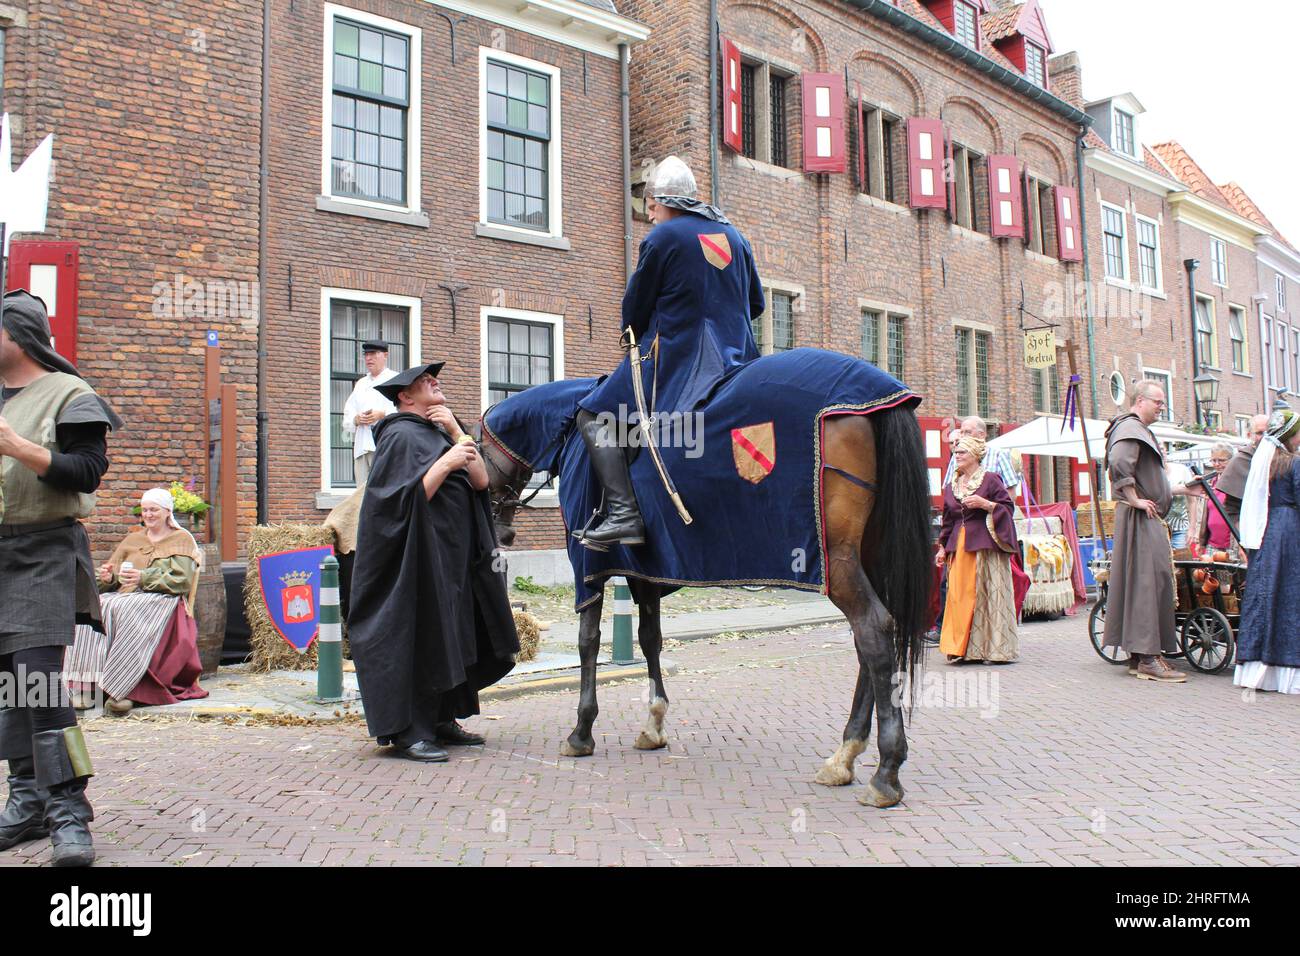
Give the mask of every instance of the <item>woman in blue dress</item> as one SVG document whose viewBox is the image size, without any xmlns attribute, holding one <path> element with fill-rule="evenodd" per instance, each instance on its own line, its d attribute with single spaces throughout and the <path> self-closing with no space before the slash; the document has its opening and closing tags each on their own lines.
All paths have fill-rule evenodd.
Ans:
<svg viewBox="0 0 1300 956">
<path fill-rule="evenodd" d="M 1245 548 L 1259 548 L 1250 560 L 1238 635 L 1235 686 L 1300 695 L 1300 564 L 1300 470 L 1300 457 L 1295 454 L 1300 438 L 1300 414 L 1285 408 L 1274 410 L 1267 433 L 1253 457 L 1241 514 L 1242 543 Z"/>
</svg>

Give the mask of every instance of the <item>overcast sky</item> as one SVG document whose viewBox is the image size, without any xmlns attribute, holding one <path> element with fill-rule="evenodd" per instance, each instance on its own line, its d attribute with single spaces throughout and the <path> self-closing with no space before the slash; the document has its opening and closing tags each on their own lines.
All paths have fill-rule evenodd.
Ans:
<svg viewBox="0 0 1300 956">
<path fill-rule="evenodd" d="M 1300 132 L 1294 106 L 1300 82 L 1300 52 L 1295 41 L 1300 22 L 1300 4 L 1285 0 L 1039 0 L 1057 54 L 1074 50 L 1081 55 L 1084 97 L 1089 101 L 1131 91 L 1148 111 L 1139 118 L 1138 137 L 1147 145 L 1170 139 L 1178 139 L 1216 185 L 1236 180 L 1290 242 L 1300 242 L 1300 190 L 1295 181 Z"/>
</svg>

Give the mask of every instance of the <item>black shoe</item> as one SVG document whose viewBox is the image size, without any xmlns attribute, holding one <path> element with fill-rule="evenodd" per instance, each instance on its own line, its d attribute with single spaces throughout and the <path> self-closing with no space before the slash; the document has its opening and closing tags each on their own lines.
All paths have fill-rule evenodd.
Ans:
<svg viewBox="0 0 1300 956">
<path fill-rule="evenodd" d="M 393 751 L 394 756 L 419 762 L 446 762 L 449 758 L 447 752 L 438 747 L 432 741 L 422 740 L 406 747 L 395 745 Z"/>
<path fill-rule="evenodd" d="M 481 745 L 485 743 L 485 738 L 481 735 L 467 731 L 454 720 L 436 725 L 435 732 L 438 743 L 456 746 L 470 746 Z"/>
<path fill-rule="evenodd" d="M 606 512 L 605 521 L 582 535 L 581 544 L 596 550 L 606 550 L 610 544 L 638 545 L 645 543 L 645 529 L 632 487 L 624 449 L 615 442 L 601 422 L 584 412 L 579 419 L 579 430 L 586 446 L 594 469 L 605 493 Z"/>
<path fill-rule="evenodd" d="M 7 804 L 0 816 L 0 851 L 9 849 L 22 843 L 47 837 L 48 833 L 44 820 L 48 792 L 36 784 L 33 758 L 29 757 L 9 759 L 9 792 Z"/>
<path fill-rule="evenodd" d="M 88 778 L 93 773 L 80 728 L 74 727 L 40 732 L 33 736 L 34 765 L 37 784 L 48 790 L 45 812 L 45 823 L 48 829 L 53 849 L 52 864 L 57 867 L 83 867 L 91 865 L 96 857 L 88 824 L 94 819 L 93 810 L 85 795 Z"/>
</svg>

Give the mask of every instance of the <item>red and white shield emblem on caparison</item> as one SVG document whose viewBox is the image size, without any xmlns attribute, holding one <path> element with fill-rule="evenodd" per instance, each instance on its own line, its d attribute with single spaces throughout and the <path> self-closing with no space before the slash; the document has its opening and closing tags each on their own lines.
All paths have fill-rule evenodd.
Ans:
<svg viewBox="0 0 1300 956">
<path fill-rule="evenodd" d="M 715 234 L 700 234 L 698 238 L 705 258 L 711 265 L 720 270 L 727 269 L 733 258 L 728 239 L 725 233 L 717 233 Z"/>
<path fill-rule="evenodd" d="M 746 480 L 754 484 L 759 483 L 771 473 L 775 466 L 776 457 L 774 428 L 772 421 L 731 430 L 733 457 L 738 474 Z"/>
</svg>

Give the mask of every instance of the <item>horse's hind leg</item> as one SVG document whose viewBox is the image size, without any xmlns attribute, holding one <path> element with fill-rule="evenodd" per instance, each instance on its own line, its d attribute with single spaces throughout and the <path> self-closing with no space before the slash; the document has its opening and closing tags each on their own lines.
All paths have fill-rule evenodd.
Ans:
<svg viewBox="0 0 1300 956">
<path fill-rule="evenodd" d="M 603 600 L 603 591 L 580 613 L 579 650 L 581 670 L 581 688 L 576 725 L 569 737 L 561 746 L 561 755 L 570 757 L 589 756 L 594 752 L 594 741 L 592 729 L 598 710 L 596 691 L 596 667 L 600 638 L 600 623 Z"/>
<path fill-rule="evenodd" d="M 630 579 L 629 583 L 638 606 L 639 616 L 638 636 L 641 649 L 646 658 L 650 689 L 649 714 L 644 728 L 637 737 L 634 746 L 642 750 L 660 749 L 667 745 L 668 739 L 664 730 L 664 721 L 669 703 L 661 672 L 660 657 L 662 646 L 662 633 L 660 623 L 660 585 L 644 582 L 637 582 Z"/>
</svg>

